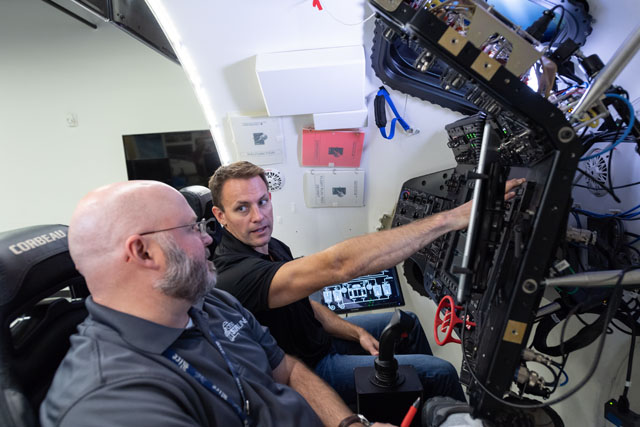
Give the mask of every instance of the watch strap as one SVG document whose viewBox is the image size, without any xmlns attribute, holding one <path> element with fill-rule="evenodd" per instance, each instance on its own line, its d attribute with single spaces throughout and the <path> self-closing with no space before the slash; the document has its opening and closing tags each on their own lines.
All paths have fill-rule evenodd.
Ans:
<svg viewBox="0 0 640 427">
<path fill-rule="evenodd" d="M 363 415 L 359 414 L 352 414 L 341 421 L 338 427 L 346 427 L 351 425 L 355 423 L 360 423 L 367 427 L 371 426 L 371 424 Z"/>
</svg>

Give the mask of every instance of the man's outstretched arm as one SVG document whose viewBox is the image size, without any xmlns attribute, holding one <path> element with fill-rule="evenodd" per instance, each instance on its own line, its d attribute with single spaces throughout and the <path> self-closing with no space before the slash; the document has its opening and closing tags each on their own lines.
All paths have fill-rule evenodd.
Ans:
<svg viewBox="0 0 640 427">
<path fill-rule="evenodd" d="M 471 210 L 471 201 L 451 210 L 438 213 L 396 228 L 367 234 L 346 240 L 317 253 L 288 262 L 278 269 L 271 282 L 268 299 L 270 309 L 286 305 L 305 297 L 327 285 L 345 282 L 361 275 L 372 274 L 396 265 L 444 234 L 467 227 Z M 510 190 L 523 183 L 525 179 L 511 179 L 506 184 L 506 198 L 514 197 Z"/>
</svg>

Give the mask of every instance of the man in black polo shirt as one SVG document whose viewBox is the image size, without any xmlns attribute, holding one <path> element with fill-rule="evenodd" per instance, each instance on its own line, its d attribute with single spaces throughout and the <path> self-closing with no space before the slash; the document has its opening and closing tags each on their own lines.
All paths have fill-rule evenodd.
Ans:
<svg viewBox="0 0 640 427">
<path fill-rule="evenodd" d="M 211 239 L 181 194 L 167 185 L 152 181 L 132 181 L 99 188 L 83 198 L 74 212 L 69 229 L 69 248 L 76 267 L 85 278 L 91 294 L 86 303 L 89 315 L 71 338 L 71 348 L 61 364 L 40 410 L 42 426 L 258 426 L 291 426 L 350 425 L 359 421 L 331 388 L 300 362 L 284 353 L 264 327 L 227 292 L 215 289 L 215 267 L 207 258 Z"/>
<path fill-rule="evenodd" d="M 214 260 L 218 273 L 218 287 L 230 292 L 266 326 L 284 350 L 302 359 L 332 386 L 349 403 L 355 401 L 354 368 L 358 366 L 372 366 L 378 351 L 378 336 L 390 318 L 390 313 L 356 316 L 345 321 L 325 307 L 308 299 L 309 295 L 325 286 L 344 282 L 364 274 L 372 274 L 395 265 L 443 234 L 467 226 L 470 209 L 469 204 L 393 229 L 349 239 L 320 252 L 294 260 L 289 248 L 282 242 L 272 237 L 273 215 L 267 181 L 263 169 L 248 162 L 238 162 L 218 169 L 208 183 L 213 197 L 213 214 L 224 228 L 222 240 L 215 250 Z M 446 395 L 464 401 L 464 396 L 454 367 L 447 362 L 432 356 L 422 329 L 417 321 L 416 327 L 398 348 L 398 362 L 416 367 L 427 396 Z M 523 180 L 511 180 L 507 188 L 520 184 Z"/>
</svg>

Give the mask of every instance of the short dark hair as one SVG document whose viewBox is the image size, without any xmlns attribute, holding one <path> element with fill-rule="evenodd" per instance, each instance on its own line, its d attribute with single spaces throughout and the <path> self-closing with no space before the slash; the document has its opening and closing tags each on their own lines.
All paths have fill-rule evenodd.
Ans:
<svg viewBox="0 0 640 427">
<path fill-rule="evenodd" d="M 228 165 L 219 167 L 210 179 L 209 178 L 208 186 L 212 194 L 212 204 L 220 209 L 224 212 L 224 208 L 221 201 L 221 195 L 223 186 L 225 182 L 231 179 L 249 179 L 258 176 L 263 180 L 268 190 L 269 186 L 264 169 L 247 161 L 239 161 Z"/>
</svg>

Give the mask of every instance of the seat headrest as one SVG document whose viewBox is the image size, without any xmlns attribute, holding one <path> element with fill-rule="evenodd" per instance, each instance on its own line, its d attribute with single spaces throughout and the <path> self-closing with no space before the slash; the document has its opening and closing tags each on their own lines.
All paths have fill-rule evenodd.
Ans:
<svg viewBox="0 0 640 427">
<path fill-rule="evenodd" d="M 214 217 L 212 210 L 213 204 L 211 191 L 206 187 L 199 185 L 192 185 L 181 189 L 180 191 L 196 214 L 198 219 L 209 219 Z M 209 247 L 212 254 L 216 246 L 222 239 L 222 228 L 216 219 L 209 226 L 209 235 L 212 237 L 213 241 Z"/>
<path fill-rule="evenodd" d="M 68 229 L 67 225 L 40 225 L 13 230 L 0 233 L 0 299 L 0 307 L 11 306 L 9 310 L 38 297 L 50 295 L 52 290 L 61 289 L 65 282 L 80 276 L 75 267 L 68 252 Z"/>
<path fill-rule="evenodd" d="M 185 198 L 198 217 L 198 219 L 207 219 L 213 216 L 212 209 L 212 194 L 208 188 L 200 185 L 194 185 L 186 187 L 179 190 Z"/>
</svg>

